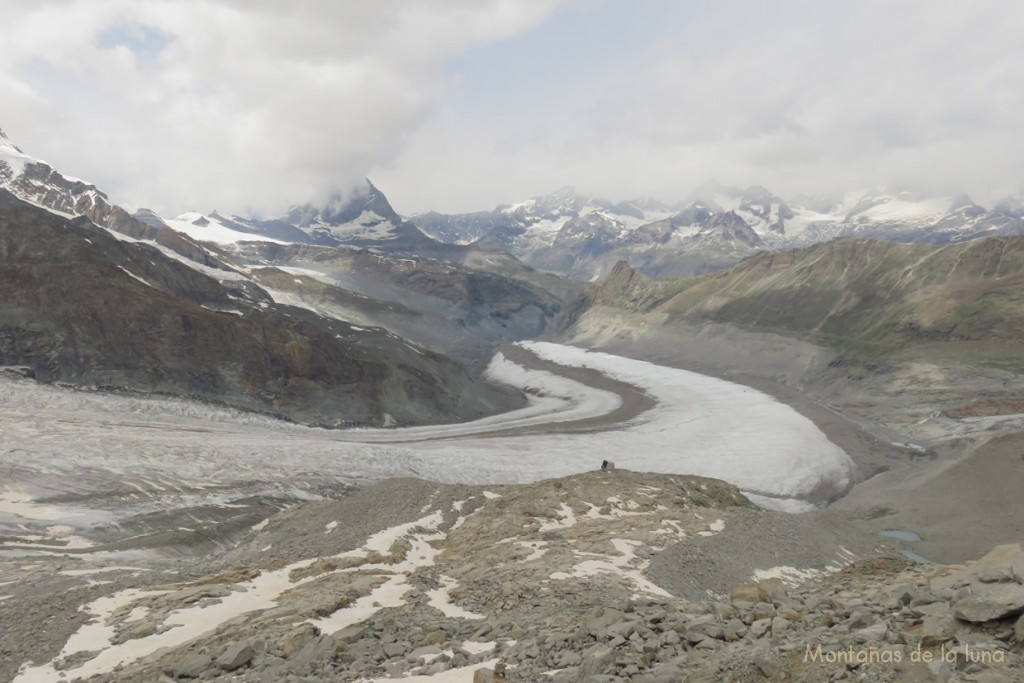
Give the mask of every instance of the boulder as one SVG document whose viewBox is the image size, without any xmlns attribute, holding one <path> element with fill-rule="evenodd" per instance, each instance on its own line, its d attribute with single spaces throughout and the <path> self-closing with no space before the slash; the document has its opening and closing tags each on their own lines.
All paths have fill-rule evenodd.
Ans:
<svg viewBox="0 0 1024 683">
<path fill-rule="evenodd" d="M 1024 612 L 1024 586 L 1015 582 L 1005 582 L 1001 583 L 980 583 L 975 586 L 972 594 L 955 602 L 953 607 L 955 616 L 960 620 L 975 623 L 990 621 L 1016 615 Z"/>
<path fill-rule="evenodd" d="M 766 591 L 758 583 L 749 583 L 738 586 L 731 591 L 730 598 L 731 602 L 745 602 L 754 604 L 759 603 L 770 603 L 771 599 Z"/>
<path fill-rule="evenodd" d="M 786 587 L 780 578 L 770 578 L 760 581 L 758 584 L 768 597 L 770 602 L 785 602 L 790 598 Z"/>
<path fill-rule="evenodd" d="M 246 643 L 240 642 L 230 644 L 221 655 L 217 658 L 216 662 L 218 666 L 226 671 L 233 671 L 245 665 L 252 659 L 255 654 L 253 648 Z"/>
<path fill-rule="evenodd" d="M 211 657 L 205 654 L 200 653 L 188 657 L 173 668 L 174 675 L 179 678 L 197 678 L 213 667 L 214 663 Z"/>
<path fill-rule="evenodd" d="M 748 633 L 749 639 L 755 639 L 760 638 L 767 634 L 770 629 L 772 624 L 772 619 L 767 618 L 754 621 L 750 626 Z"/>
<path fill-rule="evenodd" d="M 945 576 L 932 580 L 931 585 L 932 590 L 936 592 L 974 584 L 990 583 L 1000 577 L 1004 577 L 1004 582 L 1012 580 L 1018 584 L 1024 582 L 1024 577 L 1017 578 L 1024 570 L 1024 551 L 1020 544 L 1009 544 L 996 547 L 980 559 L 952 572 Z"/>
<path fill-rule="evenodd" d="M 922 622 L 905 628 L 900 635 L 903 643 L 912 647 L 921 646 L 927 648 L 937 647 L 954 639 L 956 628 L 956 623 L 951 614 L 946 613 L 926 616 Z"/>
<path fill-rule="evenodd" d="M 507 679 L 503 674 L 499 673 L 492 669 L 486 667 L 482 667 L 474 672 L 473 679 L 473 683 L 504 683 Z"/>
</svg>

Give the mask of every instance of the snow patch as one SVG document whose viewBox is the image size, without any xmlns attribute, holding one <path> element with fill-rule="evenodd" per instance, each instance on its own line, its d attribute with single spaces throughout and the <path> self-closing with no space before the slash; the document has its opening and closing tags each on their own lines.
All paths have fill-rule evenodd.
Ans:
<svg viewBox="0 0 1024 683">
<path fill-rule="evenodd" d="M 479 614 L 468 611 L 451 602 L 451 590 L 459 585 L 455 579 L 441 574 L 438 578 L 441 585 L 439 588 L 427 591 L 429 605 L 439 610 L 448 617 L 474 620 L 486 618 L 486 615 Z"/>
<path fill-rule="evenodd" d="M 565 503 L 561 503 L 559 509 L 556 511 L 557 515 L 556 519 L 542 522 L 538 530 L 541 533 L 562 529 L 571 528 L 577 523 L 576 517 L 571 507 Z"/>
<path fill-rule="evenodd" d="M 523 563 L 529 562 L 541 558 L 548 550 L 548 542 L 544 541 L 516 541 L 516 544 L 529 549 L 532 551 L 530 555 L 519 561 Z"/>
<path fill-rule="evenodd" d="M 800 584 L 819 577 L 826 573 L 821 570 L 810 568 L 806 568 L 802 569 L 790 566 L 777 566 L 772 568 L 755 570 L 752 576 L 752 580 L 757 582 L 769 579 L 779 579 L 785 584 L 789 586 L 796 586 Z"/>
<path fill-rule="evenodd" d="M 646 579 L 642 574 L 649 562 L 639 560 L 635 554 L 636 547 L 643 544 L 639 541 L 626 539 L 612 539 L 611 543 L 620 556 L 603 556 L 592 553 L 573 552 L 578 555 L 595 555 L 603 559 L 586 560 L 573 566 L 569 572 L 555 572 L 550 575 L 551 580 L 565 580 L 573 578 L 585 578 L 605 574 L 617 576 L 632 584 L 638 592 L 667 597 L 672 597 L 670 593 Z"/>
</svg>

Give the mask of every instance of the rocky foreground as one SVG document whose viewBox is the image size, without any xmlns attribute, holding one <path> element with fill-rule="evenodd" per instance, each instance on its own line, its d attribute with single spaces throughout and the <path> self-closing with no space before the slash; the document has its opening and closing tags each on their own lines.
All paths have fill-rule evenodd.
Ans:
<svg viewBox="0 0 1024 683">
<path fill-rule="evenodd" d="M 246 541 L 214 561 L 196 560 L 171 572 L 155 563 L 149 572 L 107 574 L 113 585 L 69 588 L 62 597 L 80 592 L 91 619 L 56 651 L 41 655 L 25 616 L 49 610 L 58 621 L 73 620 L 51 596 L 25 593 L 0 602 L 0 648 L 6 662 L 27 660 L 13 680 L 167 681 L 171 680 L 276 681 L 505 681 L 606 682 L 619 681 L 1024 681 L 1024 552 L 1019 545 L 1003 545 L 966 567 L 914 564 L 880 548 L 875 540 L 829 514 L 787 515 L 755 509 L 733 486 L 709 478 L 600 471 L 532 484 L 483 488 L 394 479 L 332 502 L 301 504 L 255 526 Z"/>
</svg>

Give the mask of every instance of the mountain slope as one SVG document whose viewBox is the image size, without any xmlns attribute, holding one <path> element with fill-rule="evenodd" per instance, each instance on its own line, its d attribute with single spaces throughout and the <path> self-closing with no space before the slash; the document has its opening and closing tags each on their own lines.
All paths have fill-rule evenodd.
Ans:
<svg viewBox="0 0 1024 683">
<path fill-rule="evenodd" d="M 561 300 L 542 288 L 517 279 L 429 259 L 415 259 L 343 247 L 252 243 L 238 246 L 235 257 L 249 265 L 249 276 L 280 301 L 304 306 L 323 314 L 364 325 L 380 326 L 424 346 L 467 363 L 472 370 L 482 370 L 493 354 L 494 342 L 529 338 L 538 335 L 561 307 Z"/>
<path fill-rule="evenodd" d="M 592 286 L 571 306 L 553 328 L 565 332 L 594 306 L 654 315 L 667 322 L 687 320 L 725 323 L 797 337 L 860 356 L 881 355 L 923 343 L 967 343 L 986 348 L 986 356 L 1018 364 L 1024 332 L 1024 237 L 989 237 L 951 245 L 912 245 L 848 238 L 788 253 L 763 253 L 720 272 L 686 280 L 654 281 L 638 276 L 621 263 L 607 280 Z"/>
<path fill-rule="evenodd" d="M 511 400 L 504 391 L 472 381 L 460 366 L 441 356 L 415 347 L 381 330 L 365 330 L 300 309 L 275 306 L 259 290 L 234 291 L 148 245 L 122 241 L 84 219 L 68 220 L 27 204 L 0 189 L 0 364 L 28 366 L 39 380 L 194 397 L 303 422 L 329 426 L 443 422 L 476 417 L 502 408 Z"/>
</svg>

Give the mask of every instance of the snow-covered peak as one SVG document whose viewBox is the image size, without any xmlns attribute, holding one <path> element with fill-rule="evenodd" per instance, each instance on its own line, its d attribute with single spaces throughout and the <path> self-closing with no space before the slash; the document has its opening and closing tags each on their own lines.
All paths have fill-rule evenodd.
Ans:
<svg viewBox="0 0 1024 683">
<path fill-rule="evenodd" d="M 28 164 L 37 162 L 37 160 L 23 153 L 7 136 L 4 132 L 0 129 L 0 184 L 6 184 L 23 173 L 25 168 Z"/>
</svg>

